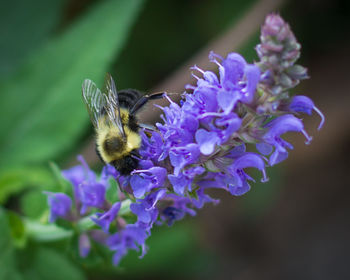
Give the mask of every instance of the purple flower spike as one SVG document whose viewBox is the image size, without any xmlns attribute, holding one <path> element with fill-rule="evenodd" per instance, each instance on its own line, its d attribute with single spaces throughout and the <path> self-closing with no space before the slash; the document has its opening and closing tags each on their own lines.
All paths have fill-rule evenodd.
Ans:
<svg viewBox="0 0 350 280">
<path fill-rule="evenodd" d="M 72 201 L 70 197 L 63 193 L 58 193 L 44 192 L 48 197 L 48 204 L 50 208 L 50 216 L 49 220 L 51 223 L 55 222 L 58 217 L 67 217 L 67 216 L 71 210 L 72 205 Z"/>
<path fill-rule="evenodd" d="M 111 209 L 104 213 L 96 213 L 97 218 L 93 217 L 90 218 L 96 223 L 96 224 L 100 226 L 105 233 L 108 233 L 109 231 L 110 224 L 114 221 L 117 216 L 121 206 L 121 202 L 117 202 L 112 205 Z"/>
<path fill-rule="evenodd" d="M 90 252 L 91 246 L 90 240 L 87 234 L 86 233 L 82 233 L 79 237 L 79 254 L 82 258 L 86 258 Z"/>
<path fill-rule="evenodd" d="M 207 203 L 219 203 L 206 194 L 207 190 L 218 188 L 239 197 L 250 190 L 250 183 L 255 180 L 248 175 L 250 167 L 261 171 L 261 182 L 267 182 L 266 166 L 271 166 L 287 159 L 289 150 L 294 147 L 282 138 L 286 132 L 297 132 L 305 135 L 307 145 L 313 139 L 305 132 L 303 121 L 297 117 L 301 113 L 311 115 L 314 110 L 321 118 L 318 129 L 324 125 L 325 117 L 309 97 L 303 96 L 293 96 L 290 91 L 302 80 L 308 78 L 307 68 L 297 64 L 301 47 L 287 23 L 277 14 L 269 14 L 261 29 L 260 43 L 256 48 L 260 61 L 248 64 L 243 57 L 236 53 L 229 53 L 226 57 L 210 52 L 209 60 L 214 63 L 218 71 L 207 71 L 195 66 L 191 68 L 195 83 L 185 87 L 190 92 L 184 92 L 178 105 L 165 94 L 162 95 L 169 101 L 169 106 L 159 107 L 163 112 L 161 116 L 162 122 L 156 124 L 156 128 L 140 130 L 141 146 L 138 150 L 139 156 L 138 169 L 127 175 L 121 176 L 112 166 L 106 165 L 99 178 L 89 168 L 83 158 L 79 157 L 80 165 L 62 172 L 64 177 L 73 184 L 75 197 L 74 216 L 70 214 L 72 201 L 64 194 L 48 194 L 48 202 L 51 208 L 50 221 L 54 221 L 60 216 L 80 225 L 79 249 L 81 257 L 86 257 L 90 250 L 90 241 L 99 243 L 109 247 L 113 252 L 113 264 L 118 265 L 121 259 L 130 250 L 142 250 L 141 257 L 146 253 L 145 241 L 154 225 L 166 223 L 170 225 L 188 215 L 196 216 L 196 211 Z M 106 197 L 109 181 L 114 178 L 117 182 L 113 186 L 119 185 L 116 190 L 109 189 L 108 196 L 112 201 L 119 200 L 111 206 Z M 84 223 L 91 218 L 94 223 Z M 86 80 L 83 85 L 83 92 L 86 86 Z M 258 153 L 251 152 L 255 147 Z"/>
<path fill-rule="evenodd" d="M 310 115 L 312 114 L 312 110 L 315 110 L 318 115 L 320 116 L 321 120 L 321 121 L 318 127 L 318 130 L 320 130 L 324 124 L 325 120 L 325 118 L 321 111 L 315 106 L 313 102 L 309 97 L 303 96 L 294 96 L 291 101 L 291 102 L 288 107 L 291 112 L 301 112 Z"/>
</svg>

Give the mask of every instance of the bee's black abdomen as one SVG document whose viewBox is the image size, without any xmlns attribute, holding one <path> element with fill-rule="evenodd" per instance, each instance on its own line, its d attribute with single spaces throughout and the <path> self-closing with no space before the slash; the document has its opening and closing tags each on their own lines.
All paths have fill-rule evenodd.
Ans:
<svg viewBox="0 0 350 280">
<path fill-rule="evenodd" d="M 125 107 L 123 108 L 131 109 L 135 103 L 139 100 L 142 95 L 140 92 L 134 89 L 124 89 L 126 90 L 122 90 L 118 91 L 118 98 L 120 107 Z"/>
<path fill-rule="evenodd" d="M 138 167 L 139 160 L 138 159 L 131 156 L 126 156 L 118 160 L 112 162 L 111 164 L 119 171 L 121 175 L 129 175 L 132 171 Z"/>
</svg>

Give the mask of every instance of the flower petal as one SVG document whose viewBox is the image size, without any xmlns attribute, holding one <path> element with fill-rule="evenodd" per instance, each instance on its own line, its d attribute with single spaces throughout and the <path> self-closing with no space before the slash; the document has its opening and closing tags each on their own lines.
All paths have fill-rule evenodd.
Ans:
<svg viewBox="0 0 350 280">
<path fill-rule="evenodd" d="M 244 93 L 241 99 L 241 101 L 248 104 L 252 102 L 254 97 L 257 85 L 260 79 L 260 70 L 257 66 L 253 65 L 247 65 L 245 68 L 245 74 L 247 82 L 246 86 L 244 89 Z"/>
<path fill-rule="evenodd" d="M 72 205 L 72 201 L 70 197 L 67 195 L 63 193 L 58 193 L 44 192 L 48 197 L 48 204 L 50 208 L 50 216 L 49 220 L 51 223 L 57 221 L 55 220 L 59 217 L 65 217 L 71 210 Z"/>
<path fill-rule="evenodd" d="M 209 132 L 203 129 L 199 129 L 196 133 L 195 137 L 197 142 L 199 145 L 201 153 L 205 155 L 209 155 L 214 152 L 215 148 L 215 146 L 220 140 L 216 133 L 217 132 Z"/>
<path fill-rule="evenodd" d="M 233 110 L 237 102 L 240 98 L 240 95 L 238 91 L 228 91 L 223 89 L 219 91 L 218 90 L 217 99 L 218 103 L 225 113 L 227 114 Z"/>
<path fill-rule="evenodd" d="M 79 255 L 83 258 L 87 257 L 89 253 L 91 248 L 91 244 L 89 238 L 86 233 L 82 233 L 79 237 Z"/>
<path fill-rule="evenodd" d="M 140 198 L 144 196 L 144 195 L 148 189 L 148 186 L 149 182 L 145 179 L 138 175 L 133 175 L 130 180 L 130 184 L 132 188 L 134 195 L 136 198 Z"/>
<path fill-rule="evenodd" d="M 102 214 L 98 213 L 97 218 L 93 217 L 91 217 L 92 221 L 94 221 L 96 224 L 100 226 L 105 233 L 108 233 L 109 231 L 110 224 L 114 221 L 117 216 L 121 206 L 121 202 L 117 202 L 112 205 L 112 207 L 108 211 Z"/>
<path fill-rule="evenodd" d="M 243 76 L 246 63 L 243 57 L 240 55 L 236 53 L 229 53 L 226 59 L 222 61 L 222 65 L 224 69 L 224 74 L 222 78 L 221 76 L 221 84 L 227 89 L 232 89 L 238 82 Z"/>
<path fill-rule="evenodd" d="M 260 170 L 264 170 L 265 168 L 265 164 L 261 157 L 259 155 L 252 153 L 247 153 L 238 158 L 234 161 L 233 166 L 234 170 L 243 169 L 248 167 L 252 167 L 256 168 Z"/>
</svg>

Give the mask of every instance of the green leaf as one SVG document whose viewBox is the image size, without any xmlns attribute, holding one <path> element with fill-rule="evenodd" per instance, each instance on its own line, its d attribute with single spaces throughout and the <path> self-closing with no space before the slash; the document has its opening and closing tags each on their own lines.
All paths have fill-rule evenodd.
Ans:
<svg viewBox="0 0 350 280">
<path fill-rule="evenodd" d="M 73 235 L 73 231 L 62 228 L 54 224 L 43 224 L 39 222 L 32 220 L 26 219 L 24 221 L 28 237 L 39 242 L 48 242 L 60 240 L 69 238 Z"/>
<path fill-rule="evenodd" d="M 57 182 L 57 190 L 54 191 L 59 192 L 67 193 L 71 192 L 72 188 L 70 183 L 62 176 L 62 174 L 61 170 L 56 163 L 52 162 L 50 162 L 49 165 L 52 172 Z"/>
<path fill-rule="evenodd" d="M 92 220 L 91 217 L 95 217 L 95 215 L 93 214 L 90 216 L 88 216 L 81 219 L 80 220 L 77 224 L 77 228 L 78 228 L 80 232 L 82 232 L 86 231 L 90 229 L 96 225 Z"/>
<path fill-rule="evenodd" d="M 37 280 L 63 280 L 72 279 L 76 280 L 85 279 L 85 277 L 81 270 L 75 265 L 64 255 L 54 250 L 43 247 L 40 247 L 33 251 L 35 252 L 31 252 L 26 256 L 32 258 L 29 265 L 23 269 L 24 278 L 30 280 L 30 279 Z"/>
<path fill-rule="evenodd" d="M 125 214 L 131 213 L 130 206 L 132 202 L 130 199 L 126 199 L 122 201 L 120 209 L 118 215 L 122 216 L 123 215 L 127 215 Z"/>
<path fill-rule="evenodd" d="M 8 219 L 6 216 L 5 212 L 0 206 L 0 264 L 0 280 L 4 280 L 21 279 L 21 278 L 17 271 L 15 257 L 15 252 L 12 241 L 11 235 L 11 231 L 9 226 Z"/>
<path fill-rule="evenodd" d="M 0 132 L 0 166 L 40 162 L 53 158 L 74 145 L 88 125 L 88 115 L 82 101 L 81 94 L 81 85 L 84 79 L 88 78 L 101 82 L 114 57 L 118 54 L 125 41 L 129 30 L 142 4 L 142 0 L 99 1 L 90 11 L 67 31 L 60 36 L 53 40 L 37 53 L 31 59 L 9 82 L 1 86 L 2 100 L 0 104 L 0 111 L 8 121 L 2 120 Z"/>
<path fill-rule="evenodd" d="M 188 193 L 190 197 L 196 199 L 194 200 L 198 200 L 198 198 L 197 189 L 193 189 L 192 191 L 188 191 Z"/>
<path fill-rule="evenodd" d="M 12 239 L 15 246 L 19 248 L 23 248 L 26 244 L 27 238 L 26 234 L 25 227 L 21 218 L 17 213 L 10 211 L 9 210 L 7 214 L 9 223 L 11 234 Z"/>
<path fill-rule="evenodd" d="M 30 187 L 34 187 L 39 188 L 46 187 L 48 189 L 54 185 L 54 182 L 51 173 L 46 168 L 40 167 L 29 167 L 22 168 L 24 167 L 17 167 L 4 170 L 0 173 L 0 204 L 5 202 L 7 198 L 11 195 L 18 193 L 24 189 Z"/>
<path fill-rule="evenodd" d="M 63 5 L 66 1 L 58 0 L 53 0 L 49 1 L 43 0 L 30 1 L 24 0 L 12 0 L 10 1 L 1 1 L 0 8 L 0 36 L 1 40 L 0 49 L 0 77 L 2 78 L 14 70 L 30 53 L 34 49 L 43 44 L 43 43 L 59 22 L 62 11 Z"/>
<path fill-rule="evenodd" d="M 106 200 L 113 204 L 114 203 L 118 201 L 119 201 L 118 191 L 119 187 L 117 182 L 118 181 L 113 178 L 111 178 L 107 181 L 109 181 L 109 188 L 107 189 L 106 196 Z"/>
<path fill-rule="evenodd" d="M 42 190 L 33 190 L 28 192 L 27 192 L 23 195 L 20 198 L 20 203 L 21 209 L 24 215 L 29 218 L 39 218 L 45 211 L 48 207 L 47 199 L 47 195 L 44 194 Z"/>
</svg>

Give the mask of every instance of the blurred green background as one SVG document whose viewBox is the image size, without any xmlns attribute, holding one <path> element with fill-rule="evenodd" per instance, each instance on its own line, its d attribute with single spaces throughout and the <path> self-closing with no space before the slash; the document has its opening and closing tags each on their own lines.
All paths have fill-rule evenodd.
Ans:
<svg viewBox="0 0 350 280">
<path fill-rule="evenodd" d="M 122 0 L 111 1 L 71 0 L 32 1 L 15 0 L 0 2 L 0 204 L 0 279 L 194 279 L 347 279 L 349 242 L 349 144 L 349 89 L 348 66 L 350 62 L 349 49 L 349 4 L 346 0 L 305 1 L 242 0 L 192 1 Z M 19 215 L 40 218 L 46 203 L 42 190 L 58 190 L 62 182 L 52 161 L 63 169 L 76 164 L 75 156 L 82 153 L 96 170 L 102 168 L 95 157 L 92 141 L 92 129 L 80 94 L 82 80 L 89 77 L 100 86 L 107 71 L 115 78 L 118 88 L 137 88 L 146 92 L 158 89 L 181 92 L 190 77 L 189 63 L 193 61 L 203 68 L 207 62 L 207 49 L 213 47 L 215 52 L 240 51 L 250 63 L 257 58 L 253 48 L 258 41 L 259 29 L 267 12 L 278 11 L 290 24 L 303 48 L 300 63 L 309 68 L 311 79 L 296 88 L 295 93 L 309 95 L 325 114 L 327 119 L 326 125 L 320 133 L 316 132 L 317 116 L 306 118 L 306 127 L 314 137 L 313 145 L 305 147 L 301 137 L 289 136 L 296 148 L 286 162 L 269 170 L 270 182 L 266 184 L 254 183 L 251 193 L 237 199 L 221 192 L 212 192 L 213 196 L 222 199 L 219 206 L 208 205 L 194 218 L 189 217 L 171 227 L 155 228 L 147 243 L 150 248 L 149 252 L 141 261 L 135 253 L 130 253 L 116 269 L 107 264 L 110 260 L 82 260 L 69 249 L 75 246 L 75 241 L 38 243 L 27 234 Z M 149 121 L 157 116 L 151 109 L 145 116 Z M 232 47 L 220 39 L 231 37 Z M 10 214 L 5 214 L 4 208 L 11 210 Z"/>
</svg>

